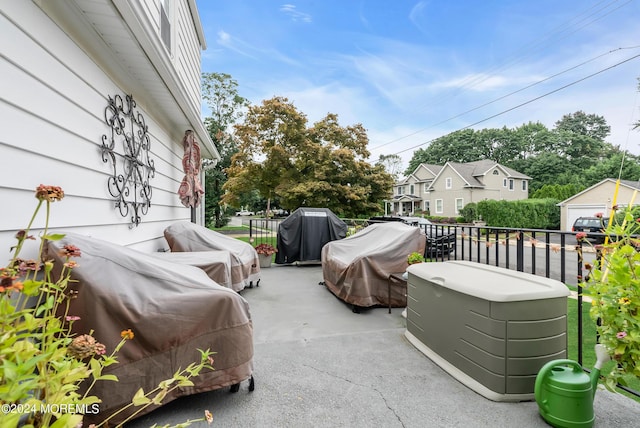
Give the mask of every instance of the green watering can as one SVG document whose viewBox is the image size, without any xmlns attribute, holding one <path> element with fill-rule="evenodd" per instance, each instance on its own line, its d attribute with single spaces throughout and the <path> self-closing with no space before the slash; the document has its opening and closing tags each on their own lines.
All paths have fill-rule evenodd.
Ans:
<svg viewBox="0 0 640 428">
<path fill-rule="evenodd" d="M 536 378 L 534 391 L 535 399 L 539 407 L 540 414 L 547 423 L 556 428 L 592 428 L 595 418 L 593 407 L 593 401 L 602 365 L 610 359 L 606 349 L 603 345 L 599 344 L 596 347 L 596 364 L 590 376 L 585 373 L 579 363 L 566 359 L 550 361 L 541 368 Z"/>
</svg>

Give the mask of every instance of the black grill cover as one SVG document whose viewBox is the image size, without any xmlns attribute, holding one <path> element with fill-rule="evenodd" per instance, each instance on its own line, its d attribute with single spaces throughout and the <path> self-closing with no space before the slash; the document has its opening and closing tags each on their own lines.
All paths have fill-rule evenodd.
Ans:
<svg viewBox="0 0 640 428">
<path fill-rule="evenodd" d="M 321 250 L 326 243 L 345 238 L 347 231 L 347 225 L 330 210 L 326 208 L 298 208 L 279 224 L 278 228 L 276 264 L 286 264 L 301 261 L 321 261 Z"/>
</svg>

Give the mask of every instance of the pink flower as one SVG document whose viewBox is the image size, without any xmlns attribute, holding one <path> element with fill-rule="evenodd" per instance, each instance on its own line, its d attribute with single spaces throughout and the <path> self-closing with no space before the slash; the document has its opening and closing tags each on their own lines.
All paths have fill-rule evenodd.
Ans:
<svg viewBox="0 0 640 428">
<path fill-rule="evenodd" d="M 81 252 L 79 248 L 73 245 L 67 244 L 60 250 L 60 254 L 61 256 L 72 257 L 81 257 Z"/>
<path fill-rule="evenodd" d="M 65 317 L 66 321 L 72 322 L 70 321 L 75 321 L 80 320 L 80 317 L 76 316 L 67 316 Z"/>
<path fill-rule="evenodd" d="M 61 200 L 64 196 L 64 191 L 58 186 L 53 186 L 40 184 L 36 190 L 36 198 L 43 201 L 53 202 L 57 200 Z"/>
<path fill-rule="evenodd" d="M 576 239 L 579 241 L 585 239 L 587 235 L 585 232 L 580 232 L 576 234 Z"/>
<path fill-rule="evenodd" d="M 626 337 L 627 335 L 627 333 L 625 332 L 618 332 L 616 335 L 616 336 L 618 339 L 622 339 Z"/>
<path fill-rule="evenodd" d="M 599 212 L 595 214 L 596 219 L 597 218 L 601 218 L 603 217 L 603 213 L 601 212 Z"/>
</svg>

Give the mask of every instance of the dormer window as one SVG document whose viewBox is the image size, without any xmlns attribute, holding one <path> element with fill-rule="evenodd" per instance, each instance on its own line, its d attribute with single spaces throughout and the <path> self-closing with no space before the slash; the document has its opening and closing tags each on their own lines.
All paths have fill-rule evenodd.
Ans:
<svg viewBox="0 0 640 428">
<path fill-rule="evenodd" d="M 499 175 L 499 171 L 496 169 L 495 171 L 494 169 L 492 174 L 495 175 Z"/>
</svg>

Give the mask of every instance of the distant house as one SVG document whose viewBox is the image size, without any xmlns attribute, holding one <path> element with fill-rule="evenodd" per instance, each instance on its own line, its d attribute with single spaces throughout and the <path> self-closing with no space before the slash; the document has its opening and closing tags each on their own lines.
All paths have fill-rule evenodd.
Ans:
<svg viewBox="0 0 640 428">
<path fill-rule="evenodd" d="M 616 184 L 617 179 L 607 178 L 559 203 L 561 211 L 561 228 L 565 231 L 570 231 L 575 221 L 579 217 L 592 217 L 597 213 L 601 213 L 606 217 L 610 216 L 612 207 Z M 640 195 L 635 196 L 635 200 L 633 200 L 635 193 L 640 190 L 640 183 L 637 181 L 621 180 L 616 201 L 616 205 L 623 207 L 631 204 L 636 205 L 640 204 Z"/>
<path fill-rule="evenodd" d="M 447 162 L 444 166 L 421 164 L 410 175 L 399 181 L 394 185 L 393 198 L 387 202 L 387 213 L 402 215 L 415 214 L 418 210 L 431 215 L 449 217 L 458 216 L 460 211 L 466 204 L 489 199 L 496 200 L 512 200 L 527 199 L 530 177 L 490 160 L 483 160 L 474 162 L 464 163 Z"/>
<path fill-rule="evenodd" d="M 183 151 L 182 140 L 187 130 L 192 130 L 205 158 L 220 159 L 201 119 L 201 52 L 206 46 L 195 0 L 57 0 L 3 1 L 0 11 L 0 35 L 2 42 L 0 107 L 3 125 L 0 129 L 0 187 L 5 205 L 0 220 L 0 247 L 7 251 L 13 245 L 16 230 L 26 227 L 36 202 L 33 191 L 41 184 L 61 186 L 66 194 L 64 200 L 53 204 L 50 224 L 54 231 L 74 231 L 145 251 L 154 251 L 164 246 L 163 229 L 177 220 L 191 220 L 190 209 L 182 206 L 176 192 L 184 175 L 182 164 Z M 34 236 L 44 224 L 42 217 L 35 222 Z M 195 217 L 202 223 L 202 211 Z M 111 121 L 116 115 L 124 121 Z"/>
</svg>

